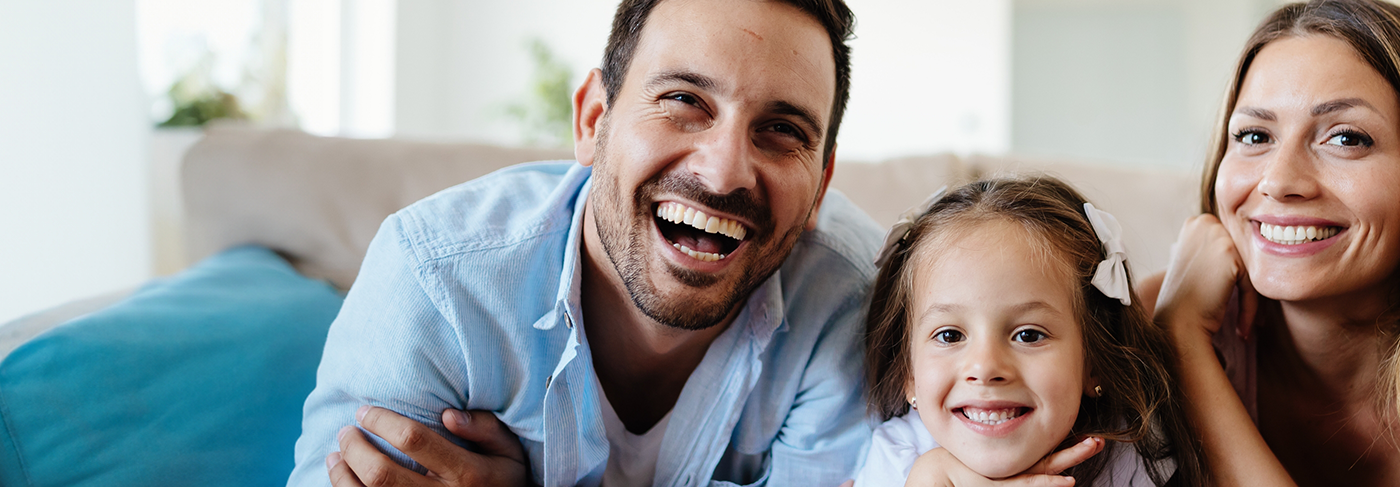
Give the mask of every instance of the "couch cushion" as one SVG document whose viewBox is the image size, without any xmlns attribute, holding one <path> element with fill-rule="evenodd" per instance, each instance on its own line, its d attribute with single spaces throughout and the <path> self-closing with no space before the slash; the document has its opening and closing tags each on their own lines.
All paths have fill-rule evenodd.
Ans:
<svg viewBox="0 0 1400 487">
<path fill-rule="evenodd" d="M 116 305 L 56 327 L 14 350 L 0 365 L 0 484 L 8 486 L 41 485 L 89 486 L 106 485 L 282 485 L 290 473 L 304 399 L 313 388 L 326 333 L 344 298 L 328 285 L 302 277 L 273 252 L 262 248 L 244 247 L 218 254 L 175 276 L 149 284 Z"/>
<path fill-rule="evenodd" d="M 972 180 L 972 174 L 956 156 L 949 153 L 932 156 L 900 158 L 877 163 L 838 162 L 834 170 L 831 187 L 839 190 L 883 227 L 888 227 L 898 220 L 898 216 L 909 208 L 922 202 L 933 192 L 945 185 L 955 186 Z"/>
<path fill-rule="evenodd" d="M 441 190 L 518 162 L 572 158 L 571 151 L 511 148 L 466 144 L 446 144 L 393 140 L 365 140 L 317 137 L 291 130 L 261 130 L 233 127 L 213 128 L 186 155 L 181 171 L 187 252 L 193 261 L 240 244 L 256 244 L 279 250 L 306 276 L 327 279 L 341 289 L 348 289 L 356 275 L 368 245 L 385 217 L 409 204 Z"/>
</svg>

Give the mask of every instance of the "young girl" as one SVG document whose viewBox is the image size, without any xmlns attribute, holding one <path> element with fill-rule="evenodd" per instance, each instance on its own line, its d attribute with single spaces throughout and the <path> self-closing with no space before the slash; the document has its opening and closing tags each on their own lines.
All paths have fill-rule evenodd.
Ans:
<svg viewBox="0 0 1400 487">
<path fill-rule="evenodd" d="M 909 484 L 940 484 L 959 466 L 991 480 L 1023 474 L 1049 455 L 1093 436 L 1109 440 L 1106 450 L 1063 472 L 1080 485 L 1200 485 L 1205 482 L 1197 441 L 1191 434 L 1168 366 L 1172 351 L 1164 331 L 1154 325 L 1132 293 L 1117 223 L 1062 181 L 1043 177 L 983 180 L 931 198 L 922 211 L 916 209 L 892 229 L 877 265 L 881 265 L 868 318 L 867 366 L 871 409 L 885 421 L 875 432 L 867 461 L 856 479 L 856 487 L 904 485 L 919 457 L 940 447 L 962 465 L 932 462 L 934 472 L 916 471 Z"/>
</svg>

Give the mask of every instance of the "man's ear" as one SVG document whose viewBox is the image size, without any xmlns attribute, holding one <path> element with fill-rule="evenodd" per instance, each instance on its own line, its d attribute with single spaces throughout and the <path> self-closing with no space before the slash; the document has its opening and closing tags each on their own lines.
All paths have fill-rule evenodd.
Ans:
<svg viewBox="0 0 1400 487">
<path fill-rule="evenodd" d="M 834 144 L 830 154 L 826 161 L 823 169 L 822 180 L 816 196 L 816 200 L 805 225 L 805 231 L 810 231 L 815 230 L 819 219 L 820 208 L 824 200 L 825 194 L 831 181 L 835 165 L 836 146 Z"/>
<path fill-rule="evenodd" d="M 585 166 L 592 165 L 598 141 L 599 129 L 607 110 L 606 91 L 602 83 L 600 68 L 591 69 L 585 79 L 572 97 L 574 146 L 576 161 Z"/>
</svg>

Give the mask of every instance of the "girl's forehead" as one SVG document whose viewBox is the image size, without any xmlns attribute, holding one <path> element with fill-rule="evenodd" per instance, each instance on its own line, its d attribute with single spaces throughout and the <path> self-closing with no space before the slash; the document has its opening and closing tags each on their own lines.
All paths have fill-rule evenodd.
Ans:
<svg viewBox="0 0 1400 487">
<path fill-rule="evenodd" d="M 1064 313 L 1074 315 L 1078 286 L 1067 260 L 1045 237 L 1010 219 L 999 218 L 945 227 L 942 233 L 921 240 L 920 248 L 915 249 L 912 278 L 913 311 L 916 316 L 932 306 L 975 308 L 1013 307 L 1032 302 L 1044 302 Z"/>
</svg>

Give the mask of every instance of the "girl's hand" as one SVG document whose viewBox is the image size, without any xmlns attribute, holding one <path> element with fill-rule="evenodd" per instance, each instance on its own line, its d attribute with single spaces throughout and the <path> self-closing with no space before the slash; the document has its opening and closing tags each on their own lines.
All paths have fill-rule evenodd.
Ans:
<svg viewBox="0 0 1400 487">
<path fill-rule="evenodd" d="M 1015 476 L 998 480 L 989 479 L 971 470 L 943 448 L 937 448 L 923 454 L 916 460 L 906 483 L 906 487 L 961 487 L 984 486 L 1015 487 L 1069 487 L 1075 485 L 1075 479 L 1057 474 L 1084 461 L 1103 450 L 1105 441 L 1101 438 L 1090 437 L 1073 446 L 1047 456 L 1025 472 Z"/>
<path fill-rule="evenodd" d="M 1178 340 L 1204 340 L 1204 345 L 1209 346 L 1210 338 L 1221 328 L 1231 296 L 1237 288 L 1240 292 L 1240 310 L 1237 328 L 1242 336 L 1247 336 L 1257 307 L 1258 296 L 1253 289 L 1242 261 L 1227 230 L 1214 215 L 1201 214 L 1186 221 L 1173 248 L 1172 256 L 1156 302 L 1155 316 L 1158 323 L 1164 323 Z"/>
</svg>

